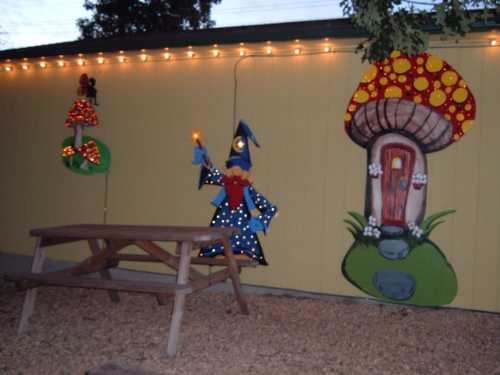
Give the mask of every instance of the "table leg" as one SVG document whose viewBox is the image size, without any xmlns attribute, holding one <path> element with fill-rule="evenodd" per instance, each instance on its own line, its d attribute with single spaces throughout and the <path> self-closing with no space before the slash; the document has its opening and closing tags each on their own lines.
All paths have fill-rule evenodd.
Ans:
<svg viewBox="0 0 500 375">
<path fill-rule="evenodd" d="M 172 316 L 168 338 L 166 354 L 167 356 L 171 357 L 175 356 L 177 348 L 177 343 L 184 309 L 186 294 L 176 292 L 175 297 Z M 180 249 L 180 255 L 179 268 L 177 276 L 177 285 L 184 285 L 188 283 L 189 277 L 189 271 L 192 249 L 193 245 L 192 242 L 182 242 Z"/>
<path fill-rule="evenodd" d="M 88 240 L 89 246 L 91 251 L 93 255 L 95 255 L 101 251 L 101 248 L 97 239 L 90 239 L 92 240 Z M 108 293 L 111 301 L 116 303 L 120 301 L 119 295 L 117 291 L 115 290 L 109 290 Z M 111 280 L 111 275 L 110 271 L 106 269 L 107 270 L 103 270 L 99 271 L 101 278 L 107 280 Z"/>
<path fill-rule="evenodd" d="M 246 315 L 250 314 L 249 313 L 248 307 L 244 296 L 242 290 L 240 282 L 239 272 L 236 261 L 234 256 L 229 238 L 225 238 L 221 241 L 224 247 L 224 252 L 228 260 L 228 266 L 233 287 L 236 298 L 240 308 L 241 313 Z"/>
<path fill-rule="evenodd" d="M 158 294 L 157 296 L 156 294 L 157 301 L 159 305 L 166 305 L 168 302 L 169 297 L 168 295 L 164 295 Z M 181 243 L 177 243 L 176 245 L 176 249 L 175 251 L 176 255 L 179 255 L 180 253 Z M 168 264 L 166 264 L 170 266 L 172 265 Z"/>
<path fill-rule="evenodd" d="M 25 333 L 29 325 L 29 320 L 33 312 L 37 291 L 38 288 L 30 288 L 26 293 L 25 297 L 20 321 L 18 327 L 18 334 Z M 36 273 L 40 273 L 42 270 L 46 255 L 46 248 L 41 246 L 42 238 L 37 238 L 32 262 L 31 272 Z"/>
</svg>

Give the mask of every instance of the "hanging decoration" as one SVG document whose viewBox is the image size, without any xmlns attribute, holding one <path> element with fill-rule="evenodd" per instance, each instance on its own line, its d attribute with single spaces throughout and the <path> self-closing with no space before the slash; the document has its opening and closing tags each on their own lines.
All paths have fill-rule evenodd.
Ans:
<svg viewBox="0 0 500 375">
<path fill-rule="evenodd" d="M 99 91 L 95 88 L 96 82 L 95 78 L 91 78 L 87 81 L 89 82 L 87 89 L 86 96 L 91 103 L 97 106 L 99 105 L 97 101 L 97 91 Z"/>
<path fill-rule="evenodd" d="M 433 230 L 445 221 L 439 220 L 455 211 L 445 210 L 425 218 L 428 177 L 426 154 L 442 150 L 458 140 L 471 129 L 474 123 L 476 108 L 474 97 L 465 81 L 455 69 L 438 57 L 425 53 L 412 57 L 395 50 L 388 58 L 369 66 L 351 99 L 344 117 L 346 131 L 351 140 L 368 151 L 367 185 L 364 215 L 349 211 L 351 218 L 345 221 L 355 240 L 345 257 L 342 266 L 345 277 L 358 288 L 375 297 L 395 302 L 429 306 L 445 305 L 452 302 L 457 292 L 457 281 L 455 273 L 442 251 L 429 239 Z"/>
<path fill-rule="evenodd" d="M 196 143 L 194 150 L 194 159 L 192 163 L 196 165 L 201 165 L 200 177 L 198 186 L 200 190 L 204 184 L 222 186 L 219 192 L 212 202 L 216 209 L 209 226 L 216 227 L 235 227 L 240 229 L 240 233 L 232 236 L 231 241 L 233 253 L 256 260 L 262 265 L 267 265 L 263 250 L 256 232 L 262 231 L 266 234 L 272 219 L 277 215 L 277 208 L 254 188 L 250 175 L 252 165 L 250 154 L 249 139 L 259 148 L 260 147 L 250 127 L 244 122 L 240 121 L 233 138 L 230 150 L 229 157 L 226 162 L 226 169 L 225 173 L 213 166 L 208 154 L 207 148 L 203 146 L 199 132 L 193 133 L 193 139 Z M 210 257 L 223 255 L 223 247 L 220 243 L 212 246 L 201 248 L 199 256 L 206 256 Z"/>
<path fill-rule="evenodd" d="M 74 130 L 74 136 L 64 140 L 61 154 L 64 165 L 73 172 L 86 175 L 100 172 L 104 172 L 108 170 L 110 165 L 110 152 L 106 145 L 94 138 L 87 136 L 83 136 L 84 129 L 97 126 L 98 122 L 97 115 L 91 102 L 98 104 L 96 99 L 97 93 L 95 86 L 95 78 L 89 78 L 85 73 L 80 76 L 77 92 L 77 98 L 68 112 L 65 126 Z"/>
</svg>

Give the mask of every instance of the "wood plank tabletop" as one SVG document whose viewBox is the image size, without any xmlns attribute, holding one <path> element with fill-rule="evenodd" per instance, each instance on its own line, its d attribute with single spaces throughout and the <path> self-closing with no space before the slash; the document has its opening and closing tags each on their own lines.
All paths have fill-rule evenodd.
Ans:
<svg viewBox="0 0 500 375">
<path fill-rule="evenodd" d="M 155 241 L 180 241 L 209 242 L 218 240 L 224 237 L 228 237 L 239 232 L 237 228 L 190 227 L 182 226 L 162 226 L 140 225 L 121 225 L 99 224 L 77 224 L 71 225 L 47 228 L 32 229 L 29 234 L 34 237 L 55 238 L 102 239 L 140 240 Z"/>
</svg>

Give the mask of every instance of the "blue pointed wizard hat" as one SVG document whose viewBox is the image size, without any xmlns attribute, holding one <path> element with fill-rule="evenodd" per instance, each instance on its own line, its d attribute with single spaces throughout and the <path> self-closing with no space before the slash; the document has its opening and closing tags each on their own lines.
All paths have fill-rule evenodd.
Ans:
<svg viewBox="0 0 500 375">
<path fill-rule="evenodd" d="M 238 126 L 234 135 L 229 155 L 229 157 L 226 162 L 226 167 L 229 168 L 236 166 L 239 166 L 242 170 L 248 171 L 251 169 L 252 165 L 250 156 L 249 139 L 256 145 L 254 146 L 260 147 L 257 141 L 255 136 L 249 126 L 245 122 L 240 120 Z"/>
</svg>

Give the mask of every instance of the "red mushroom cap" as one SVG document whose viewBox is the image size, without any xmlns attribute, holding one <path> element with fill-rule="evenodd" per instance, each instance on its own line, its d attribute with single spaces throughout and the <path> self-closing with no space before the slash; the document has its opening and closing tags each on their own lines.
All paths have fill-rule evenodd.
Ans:
<svg viewBox="0 0 500 375">
<path fill-rule="evenodd" d="M 84 99 L 77 99 L 73 104 L 71 108 L 68 112 L 68 116 L 65 122 L 65 127 L 70 127 L 77 124 L 85 126 L 97 126 L 98 122 L 96 113 L 91 103 Z"/>
<path fill-rule="evenodd" d="M 90 141 L 80 147 L 78 151 L 82 155 L 84 159 L 98 165 L 100 164 L 100 152 L 95 141 L 94 140 L 90 140 Z"/>
<path fill-rule="evenodd" d="M 431 152 L 439 150 L 458 140 L 473 126 L 476 109 L 474 97 L 461 75 L 447 63 L 438 57 L 425 53 L 413 57 L 394 50 L 389 58 L 375 63 L 369 66 L 351 99 L 344 118 L 346 131 L 353 141 L 364 147 L 368 146 L 378 135 L 394 131 L 408 135 L 420 144 L 424 152 Z"/>
</svg>

